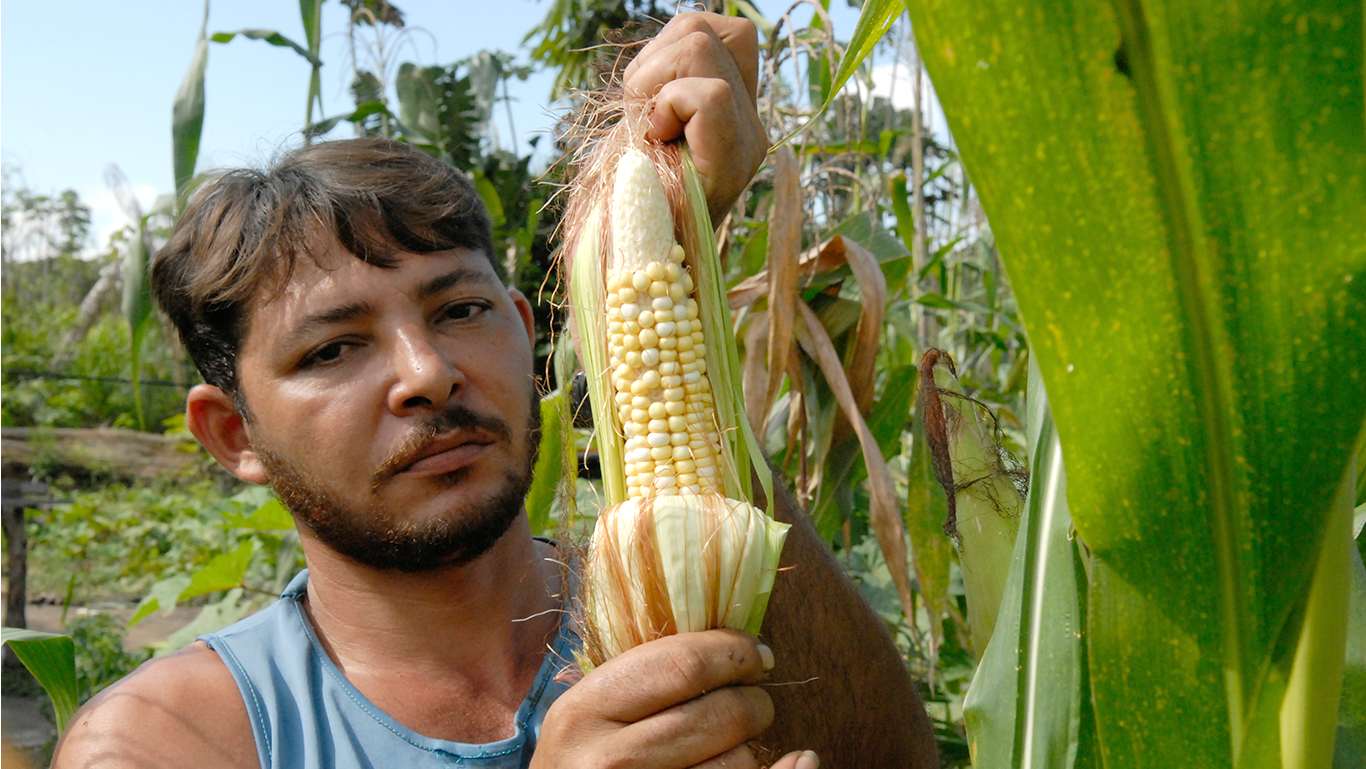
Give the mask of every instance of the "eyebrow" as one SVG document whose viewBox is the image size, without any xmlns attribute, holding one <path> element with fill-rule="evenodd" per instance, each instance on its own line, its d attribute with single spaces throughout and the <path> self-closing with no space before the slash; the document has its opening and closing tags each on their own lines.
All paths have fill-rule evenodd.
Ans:
<svg viewBox="0 0 1366 769">
<path fill-rule="evenodd" d="M 353 302 L 310 315 L 288 331 L 281 341 L 280 347 L 286 349 L 307 338 L 321 329 L 367 316 L 373 312 L 373 308 L 368 302 Z"/>
<path fill-rule="evenodd" d="M 486 270 L 467 267 L 461 267 L 444 274 L 423 282 L 418 288 L 417 294 L 419 298 L 426 299 L 443 292 L 452 287 L 464 283 L 492 283 Z"/>
<path fill-rule="evenodd" d="M 319 312 L 308 316 L 288 332 L 281 341 L 280 348 L 287 349 L 327 327 L 347 322 L 370 315 L 374 310 L 369 302 L 353 302 Z M 462 267 L 423 282 L 418 286 L 417 295 L 419 299 L 428 299 L 458 285 L 465 283 L 492 283 L 486 270 Z"/>
</svg>

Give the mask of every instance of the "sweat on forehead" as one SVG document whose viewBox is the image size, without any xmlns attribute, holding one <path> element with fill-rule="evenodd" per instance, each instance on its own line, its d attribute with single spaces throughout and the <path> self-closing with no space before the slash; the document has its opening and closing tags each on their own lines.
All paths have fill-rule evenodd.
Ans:
<svg viewBox="0 0 1366 769">
<path fill-rule="evenodd" d="M 316 143 L 287 153 L 266 170 L 242 169 L 225 172 L 205 183 L 192 197 L 166 246 L 156 255 L 151 274 L 154 295 L 178 329 L 183 343 L 207 382 L 231 391 L 236 386 L 236 356 L 243 335 L 248 306 L 260 300 L 267 291 L 286 285 L 300 255 L 317 261 L 335 239 L 346 252 L 377 266 L 393 266 L 396 253 L 428 253 L 463 248 L 484 253 L 497 274 L 502 275 L 493 255 L 489 217 L 474 186 L 463 173 L 409 145 L 381 138 Z"/>
</svg>

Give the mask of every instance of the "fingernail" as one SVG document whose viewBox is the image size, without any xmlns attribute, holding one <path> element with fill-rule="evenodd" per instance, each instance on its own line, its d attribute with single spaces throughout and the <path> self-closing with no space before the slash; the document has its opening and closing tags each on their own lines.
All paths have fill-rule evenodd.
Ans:
<svg viewBox="0 0 1366 769">
<path fill-rule="evenodd" d="M 795 765 L 795 769 L 819 769 L 820 763 L 819 758 L 815 752 L 806 749 L 798 759 Z"/>
<path fill-rule="evenodd" d="M 774 656 L 770 647 L 764 644 L 757 644 L 762 666 L 765 671 L 769 671 L 773 669 L 775 662 Z"/>
</svg>

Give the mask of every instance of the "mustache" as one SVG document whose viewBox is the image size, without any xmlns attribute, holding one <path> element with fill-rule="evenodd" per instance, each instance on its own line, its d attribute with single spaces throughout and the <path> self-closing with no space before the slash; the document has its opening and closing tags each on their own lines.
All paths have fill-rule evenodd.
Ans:
<svg viewBox="0 0 1366 769">
<path fill-rule="evenodd" d="M 372 491 L 377 491 L 379 486 L 390 479 L 415 462 L 438 439 L 457 431 L 486 433 L 498 439 L 511 441 L 512 431 L 506 422 L 492 415 L 480 414 L 458 403 L 450 403 L 440 412 L 424 419 L 381 464 L 373 474 Z"/>
</svg>

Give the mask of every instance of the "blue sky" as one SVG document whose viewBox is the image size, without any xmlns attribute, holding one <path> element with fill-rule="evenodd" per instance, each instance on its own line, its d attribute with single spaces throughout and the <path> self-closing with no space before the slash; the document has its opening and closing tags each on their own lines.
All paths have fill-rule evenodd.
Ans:
<svg viewBox="0 0 1366 769">
<path fill-rule="evenodd" d="M 188 63 L 203 17 L 203 5 L 195 0 L 134 0 L 122 3 L 93 0 L 7 0 L 0 9 L 0 151 L 6 164 L 19 167 L 26 185 L 42 193 L 74 188 L 93 209 L 95 237 L 102 239 L 122 218 L 104 180 L 106 167 L 116 163 L 145 205 L 173 186 L 170 151 L 171 102 Z M 206 113 L 199 168 L 260 163 L 297 142 L 303 120 L 310 66 L 291 50 L 240 37 L 228 44 L 211 44 L 206 83 Z M 445 64 L 483 49 L 502 49 L 528 59 L 520 41 L 548 9 L 545 0 L 396 0 L 408 23 L 408 32 L 385 52 L 393 63 Z M 270 27 L 301 43 L 305 40 L 294 0 L 217 0 L 210 8 L 209 32 Z M 326 115 L 341 113 L 352 105 L 346 89 L 350 74 L 344 6 L 334 0 L 323 5 L 323 98 Z M 551 129 L 556 119 L 548 113 L 551 76 L 541 72 L 512 87 L 514 129 L 524 153 L 526 139 Z M 830 12 L 839 38 L 848 39 L 858 15 L 842 0 L 832 0 Z M 502 106 L 495 113 L 500 140 L 506 143 L 512 137 Z M 770 19 L 789 8 L 789 2 L 755 3 Z M 803 23 L 811 14 L 798 11 L 797 19 Z"/>
</svg>

